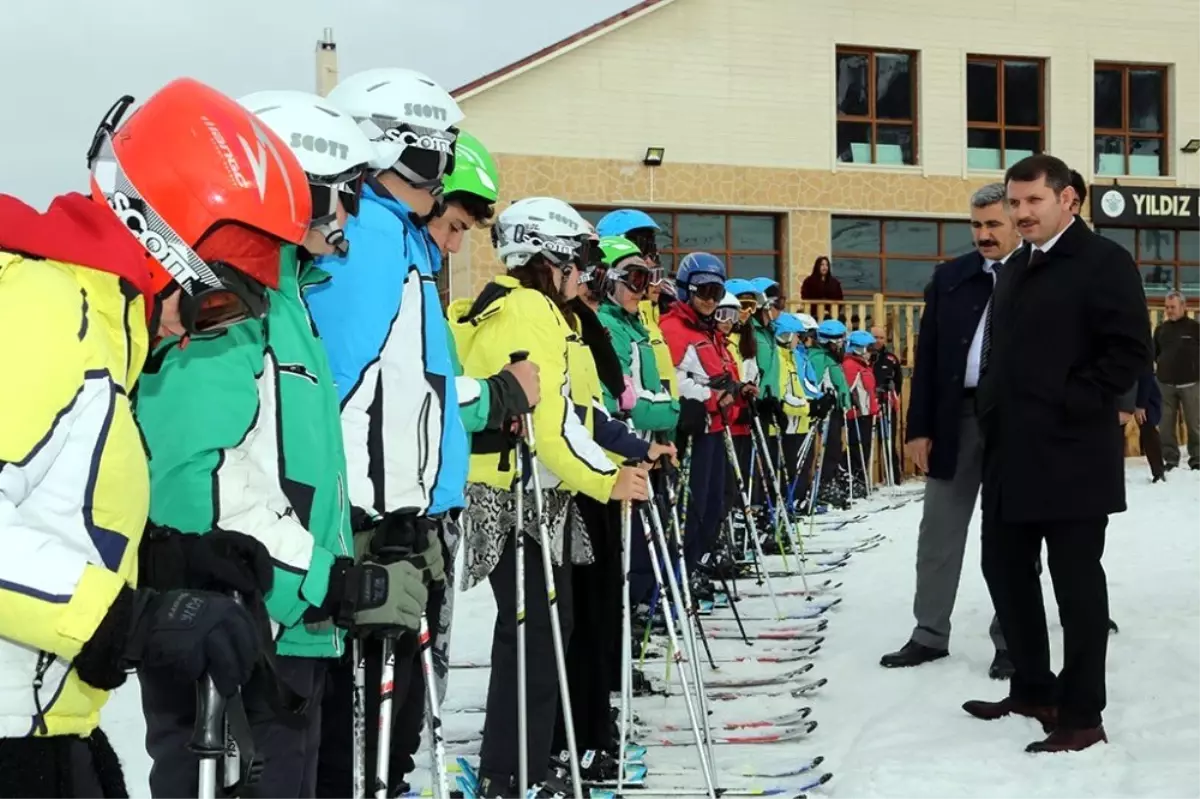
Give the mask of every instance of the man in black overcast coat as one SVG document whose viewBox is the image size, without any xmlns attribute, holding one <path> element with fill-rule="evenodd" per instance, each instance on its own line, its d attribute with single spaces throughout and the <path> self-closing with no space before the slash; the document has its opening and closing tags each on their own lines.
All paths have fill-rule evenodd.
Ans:
<svg viewBox="0 0 1200 799">
<path fill-rule="evenodd" d="M 1015 713 L 1039 719 L 1050 736 L 1027 746 L 1027 752 L 1076 751 L 1106 740 L 1101 714 L 1104 708 L 1108 610 L 1106 578 L 1101 564 L 1108 514 L 1125 511 L 1123 431 L 1118 421 L 1117 400 L 1150 364 L 1149 318 L 1140 276 L 1127 250 L 1095 234 L 1070 213 L 1074 199 L 1068 166 L 1053 156 L 1035 155 L 1016 163 L 1005 175 L 1010 210 L 1026 243 L 1000 271 L 992 301 L 990 329 L 984 338 L 977 408 L 984 442 L 982 559 L 984 572 L 1014 668 L 1009 696 L 1000 702 L 970 701 L 962 706 L 970 714 L 988 720 Z M 1065 642 L 1063 668 L 1057 678 L 1050 669 L 1049 644 L 1037 563 L 1044 538 Z"/>
</svg>

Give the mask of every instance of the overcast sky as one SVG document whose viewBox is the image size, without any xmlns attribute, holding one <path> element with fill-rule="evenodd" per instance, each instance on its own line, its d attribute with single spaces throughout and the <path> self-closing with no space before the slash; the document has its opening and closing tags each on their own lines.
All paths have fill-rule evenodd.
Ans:
<svg viewBox="0 0 1200 799">
<path fill-rule="evenodd" d="M 450 90 L 635 4 L 632 0 L 227 0 L 0 0 L 5 35 L 0 59 L 0 193 L 14 194 L 42 208 L 57 193 L 86 188 L 85 152 L 97 123 L 113 101 L 126 92 L 141 100 L 166 81 L 179 76 L 193 76 L 237 97 L 256 90 L 290 88 L 312 91 L 315 87 L 314 45 L 326 25 L 334 29 L 342 76 L 376 66 L 400 66 L 422 70 Z"/>
</svg>

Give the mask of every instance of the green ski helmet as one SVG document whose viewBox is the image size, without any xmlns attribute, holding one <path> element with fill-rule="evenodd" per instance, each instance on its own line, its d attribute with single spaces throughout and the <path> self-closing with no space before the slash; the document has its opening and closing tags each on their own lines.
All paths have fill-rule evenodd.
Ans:
<svg viewBox="0 0 1200 799">
<path fill-rule="evenodd" d="M 643 292 L 649 287 L 651 272 L 638 246 L 623 236 L 610 236 L 601 238 L 599 244 L 602 261 L 607 270 L 605 277 L 612 290 L 617 282 L 623 283 L 634 292 Z"/>
<path fill-rule="evenodd" d="M 465 192 L 479 197 L 491 204 L 497 203 L 499 192 L 499 175 L 492 156 L 479 140 L 467 132 L 459 130 L 455 146 L 454 170 L 443 177 L 443 192 L 445 196 L 457 192 Z"/>
<path fill-rule="evenodd" d="M 620 261 L 631 256 L 642 257 L 641 250 L 633 243 L 622 236 L 607 236 L 600 239 L 599 243 L 603 263 L 610 268 L 616 265 Z"/>
</svg>

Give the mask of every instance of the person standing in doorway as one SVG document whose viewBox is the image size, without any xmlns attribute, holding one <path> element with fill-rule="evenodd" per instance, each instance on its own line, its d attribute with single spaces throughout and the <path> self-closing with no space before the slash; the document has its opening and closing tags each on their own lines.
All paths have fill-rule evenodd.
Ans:
<svg viewBox="0 0 1200 799">
<path fill-rule="evenodd" d="M 801 300 L 828 300 L 835 301 L 840 303 L 844 298 L 842 286 L 832 273 L 830 260 L 828 256 L 823 255 L 817 257 L 814 261 L 810 275 L 803 280 L 801 288 Z M 816 318 L 818 322 L 832 317 L 832 305 L 813 303 L 809 313 Z"/>
<path fill-rule="evenodd" d="M 1200 322 L 1188 316 L 1185 297 L 1180 291 L 1172 291 L 1167 295 L 1165 309 L 1166 320 L 1155 329 L 1153 338 L 1158 382 L 1163 400 L 1163 412 L 1159 428 L 1159 435 L 1162 443 L 1165 468 L 1169 471 L 1179 466 L 1180 452 L 1177 436 L 1178 415 L 1182 413 L 1187 430 L 1188 465 L 1193 470 L 1200 470 Z"/>
<path fill-rule="evenodd" d="M 908 407 L 906 451 L 918 470 L 928 475 L 917 547 L 916 586 L 913 609 L 916 623 L 909 640 L 900 650 L 882 656 L 882 667 L 913 667 L 948 656 L 952 614 L 961 573 L 968 529 L 980 491 L 983 455 L 975 408 L 985 316 L 998 271 L 1021 245 L 1021 237 L 1008 213 L 1004 184 L 994 183 L 981 188 L 970 198 L 971 227 L 976 250 L 937 267 L 925 294 L 925 310 L 922 314 Z M 994 618 L 989 629 L 996 652 L 988 674 L 997 679 L 1009 677 L 1012 668 L 998 623 Z"/>
<path fill-rule="evenodd" d="M 1008 696 L 998 701 L 969 700 L 962 707 L 968 714 L 988 721 L 1014 713 L 1039 720 L 1049 735 L 1026 746 L 1028 752 L 1078 751 L 1107 740 L 1101 717 L 1106 704 L 1105 669 L 1109 621 L 1106 576 L 1101 563 L 1109 514 L 1125 511 L 1124 446 L 1117 401 L 1149 365 L 1151 354 L 1149 319 L 1140 277 L 1129 253 L 1114 242 L 1093 233 L 1073 216 L 1069 168 L 1060 159 L 1044 154 L 1024 158 L 1005 173 L 1009 210 L 1027 244 L 1002 267 L 984 325 L 977 407 L 983 443 L 982 566 L 1014 667 Z M 1057 677 L 1050 669 L 1049 638 L 1037 564 L 1044 539 L 1063 631 L 1063 668 Z"/>
</svg>

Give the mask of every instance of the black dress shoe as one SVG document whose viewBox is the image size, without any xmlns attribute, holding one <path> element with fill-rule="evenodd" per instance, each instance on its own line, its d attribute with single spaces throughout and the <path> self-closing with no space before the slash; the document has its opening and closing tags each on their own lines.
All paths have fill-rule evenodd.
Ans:
<svg viewBox="0 0 1200 799">
<path fill-rule="evenodd" d="M 1000 680 L 1005 680 L 1010 679 L 1015 671 L 1015 669 L 1008 654 L 1007 650 L 996 650 L 994 657 L 990 665 L 988 674 L 991 679 Z"/>
<path fill-rule="evenodd" d="M 910 639 L 900 650 L 886 654 L 880 659 L 880 665 L 887 668 L 912 667 L 947 657 L 949 653 L 947 649 L 938 649 L 922 645 Z"/>
<path fill-rule="evenodd" d="M 1119 633 L 1119 629 L 1116 623 L 1110 618 L 1108 621 L 1108 631 L 1111 633 Z"/>
</svg>

